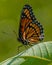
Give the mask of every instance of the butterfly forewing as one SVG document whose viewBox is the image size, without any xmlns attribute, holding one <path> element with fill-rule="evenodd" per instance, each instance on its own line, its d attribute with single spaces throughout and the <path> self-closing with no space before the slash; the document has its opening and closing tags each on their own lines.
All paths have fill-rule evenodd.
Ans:
<svg viewBox="0 0 52 65">
<path fill-rule="evenodd" d="M 40 41 L 41 39 L 42 41 L 44 37 L 43 32 L 43 28 L 41 24 L 37 21 L 33 13 L 32 8 L 30 5 L 25 5 L 22 11 L 20 23 L 19 32 L 19 38 L 22 42 L 24 45 L 26 40 L 27 44 L 29 41 L 30 43 L 33 42 L 34 43 Z"/>
</svg>

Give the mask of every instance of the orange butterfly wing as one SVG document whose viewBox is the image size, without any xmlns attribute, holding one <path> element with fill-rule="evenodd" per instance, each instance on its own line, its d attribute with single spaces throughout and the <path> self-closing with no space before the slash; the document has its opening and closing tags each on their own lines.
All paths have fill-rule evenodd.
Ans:
<svg viewBox="0 0 52 65">
<path fill-rule="evenodd" d="M 43 29 L 42 25 L 38 22 L 33 14 L 32 9 L 33 8 L 28 5 L 25 5 L 22 12 L 21 17 L 19 31 L 19 40 L 23 42 L 22 43 L 26 45 L 27 44 L 29 43 L 27 42 L 34 42 L 32 43 L 37 42 L 43 39 L 44 37 L 43 33 Z"/>
</svg>

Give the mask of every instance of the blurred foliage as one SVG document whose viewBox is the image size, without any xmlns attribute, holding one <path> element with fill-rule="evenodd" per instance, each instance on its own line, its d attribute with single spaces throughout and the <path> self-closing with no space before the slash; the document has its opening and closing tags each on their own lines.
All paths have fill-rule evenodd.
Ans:
<svg viewBox="0 0 52 65">
<path fill-rule="evenodd" d="M 52 48 L 52 41 L 48 41 L 50 42 L 43 42 L 33 46 L 30 48 L 20 53 L 19 54 L 7 59 L 7 60 L 4 61 L 0 63 L 0 65 L 52 65 L 51 62 L 52 64 L 52 50 L 51 52 Z"/>
</svg>

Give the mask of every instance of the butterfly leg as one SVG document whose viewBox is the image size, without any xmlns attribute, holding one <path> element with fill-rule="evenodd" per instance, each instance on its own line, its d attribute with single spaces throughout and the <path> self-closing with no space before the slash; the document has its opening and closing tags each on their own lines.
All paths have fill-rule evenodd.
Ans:
<svg viewBox="0 0 52 65">
<path fill-rule="evenodd" d="M 28 45 L 24 45 L 24 46 L 26 50 L 31 47 Z"/>
<path fill-rule="evenodd" d="M 30 46 L 29 45 L 25 45 L 21 44 L 23 45 L 18 46 L 18 54 L 20 50 L 20 48 L 24 46 L 26 51 Z"/>
<path fill-rule="evenodd" d="M 23 44 L 17 47 L 19 48 L 16 50 L 18 50 L 18 54 L 19 52 L 21 47 L 24 46 Z"/>
</svg>

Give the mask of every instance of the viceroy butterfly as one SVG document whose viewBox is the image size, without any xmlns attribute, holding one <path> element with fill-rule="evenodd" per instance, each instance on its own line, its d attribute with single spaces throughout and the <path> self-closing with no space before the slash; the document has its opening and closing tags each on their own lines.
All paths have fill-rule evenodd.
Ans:
<svg viewBox="0 0 52 65">
<path fill-rule="evenodd" d="M 44 36 L 43 26 L 37 21 L 34 14 L 33 13 L 32 7 L 29 5 L 24 5 L 24 7 L 21 14 L 20 24 L 19 29 L 19 41 L 20 41 L 25 45 L 31 44 L 29 45 L 31 45 L 38 42 L 39 41 L 43 40 Z"/>
</svg>

